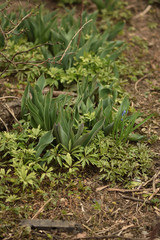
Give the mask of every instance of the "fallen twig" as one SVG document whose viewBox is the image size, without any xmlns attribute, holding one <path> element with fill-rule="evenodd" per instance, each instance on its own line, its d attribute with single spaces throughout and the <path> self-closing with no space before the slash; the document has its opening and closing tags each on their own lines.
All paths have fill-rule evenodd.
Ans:
<svg viewBox="0 0 160 240">
<path fill-rule="evenodd" d="M 45 203 L 37 212 L 32 218 L 32 220 L 36 218 L 37 218 L 38 215 L 42 212 L 44 208 L 52 199 L 51 197 L 46 203 L 45 201 Z"/>
<path fill-rule="evenodd" d="M 144 80 L 148 75 L 147 73 L 146 75 L 145 75 L 138 80 L 135 84 L 135 89 L 138 93 L 137 86 L 138 85 L 140 81 Z"/>
<path fill-rule="evenodd" d="M 142 17 L 150 11 L 151 7 L 151 5 L 148 5 L 146 9 L 142 12 L 135 16 L 134 19 L 136 19 L 140 17 Z"/>
<path fill-rule="evenodd" d="M 147 201 L 141 199 L 133 198 L 135 197 L 126 196 L 122 194 L 119 194 L 124 198 L 132 201 L 139 202 L 146 204 L 153 205 L 154 205 L 154 203 L 150 201 L 145 200 Z"/>
<path fill-rule="evenodd" d="M 18 97 L 12 96 L 2 96 L 4 97 L 0 97 L 0 100 L 7 99 L 12 99 L 10 98 L 16 99 L 20 99 Z"/>
<path fill-rule="evenodd" d="M 5 127 L 7 132 L 9 131 L 7 125 L 6 124 L 0 116 L 0 121 L 2 122 Z"/>
<path fill-rule="evenodd" d="M 78 237 L 74 238 L 75 240 L 82 239 L 90 240 L 103 239 L 118 239 L 133 240 L 145 240 L 147 239 L 139 238 L 133 238 L 125 237 L 117 235 L 103 235 L 105 236 L 100 236 L 86 237 L 80 238 Z"/>
<path fill-rule="evenodd" d="M 153 179 L 153 184 L 152 182 L 153 189 L 153 193 L 156 192 L 156 180 L 159 175 L 160 175 L 160 171 L 158 171 L 158 172 L 154 174 Z"/>
<path fill-rule="evenodd" d="M 131 192 L 140 192 L 144 193 L 142 192 L 148 190 L 146 189 L 122 189 L 112 188 L 108 188 L 107 189 L 108 185 L 106 186 L 100 187 L 96 189 L 96 192 L 100 191 L 106 188 L 107 188 L 106 190 L 106 191 L 113 192 L 120 192 L 124 193 Z"/>
<path fill-rule="evenodd" d="M 6 102 L 5 106 L 8 111 L 13 117 L 15 121 L 16 122 L 20 125 L 21 129 L 23 129 L 21 124 L 16 117 L 13 110 L 9 107 L 7 103 Z"/>
<path fill-rule="evenodd" d="M 149 183 L 153 181 L 153 184 L 152 185 L 156 183 L 155 182 L 154 178 L 155 179 L 160 175 L 160 171 L 156 172 L 158 173 L 155 173 L 153 177 L 145 182 L 146 183 L 142 183 L 138 188 L 139 189 L 142 187 L 144 187 Z M 153 187 L 153 191 L 154 193 L 155 185 Z"/>
<path fill-rule="evenodd" d="M 160 188 L 157 188 L 149 198 L 150 201 L 155 195 L 157 195 L 158 191 L 159 193 Z"/>
</svg>

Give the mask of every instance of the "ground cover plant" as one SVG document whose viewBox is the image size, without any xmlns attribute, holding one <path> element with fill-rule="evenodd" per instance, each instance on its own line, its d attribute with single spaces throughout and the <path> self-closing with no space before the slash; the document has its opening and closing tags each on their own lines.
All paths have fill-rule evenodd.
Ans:
<svg viewBox="0 0 160 240">
<path fill-rule="evenodd" d="M 75 63 L 72 72 L 77 72 L 75 68 L 78 64 L 81 57 L 86 53 L 90 52 L 101 59 L 107 56 L 107 61 L 116 59 L 123 49 L 123 42 L 114 40 L 115 36 L 121 31 L 123 27 L 122 21 L 113 27 L 109 26 L 107 30 L 102 34 L 96 29 L 95 24 L 97 13 L 89 14 L 83 11 L 81 24 L 79 20 L 77 22 L 74 17 L 75 11 L 73 10 L 68 12 L 59 24 L 59 20 L 56 16 L 57 10 L 50 14 L 46 13 L 43 13 L 43 7 L 41 7 L 38 13 L 34 16 L 24 17 L 33 14 L 23 11 L 21 13 L 21 19 L 25 19 L 17 27 L 13 37 L 9 38 L 12 40 L 6 42 L 5 48 L 3 49 L 4 55 L 1 55 L 3 63 L 1 67 L 5 69 L 3 77 L 12 75 L 17 71 L 17 78 L 23 81 L 24 77 L 32 81 L 36 77 L 45 72 L 50 80 L 56 73 L 60 74 L 58 81 L 68 81 L 63 76 L 67 73 L 57 70 L 57 68 L 62 68 L 65 70 L 73 66 L 74 61 Z M 11 20 L 15 19 L 15 15 L 9 15 L 10 20 L 5 18 L 4 13 L 2 13 L 2 26 L 5 32 L 11 27 Z M 39 58 L 43 59 L 46 66 L 42 66 Z M 29 74 L 31 66 L 33 67 L 32 74 Z M 26 40 L 30 41 L 25 46 L 24 43 Z M 24 29 L 23 34 L 19 34 L 23 28 Z M 15 51 L 21 53 L 15 55 Z M 5 35 L 1 37 L 5 40 Z M 9 56 L 10 62 L 7 61 Z M 82 31 L 78 32 L 80 28 Z M 44 46 L 38 45 L 36 44 L 41 44 Z M 57 81 L 54 83 L 58 85 Z M 33 49 L 30 52 L 29 49 Z"/>
<path fill-rule="evenodd" d="M 25 239 L 30 237 L 34 239 L 54 238 L 50 232 L 45 231 L 35 236 L 29 227 L 19 228 L 13 232 L 11 228 L 15 229 L 21 218 L 45 218 L 69 220 L 77 220 L 81 218 L 81 222 L 87 224 L 91 235 L 100 234 L 101 239 L 106 231 L 110 234 L 103 223 L 110 219 L 117 219 L 118 207 L 118 200 L 114 201 L 114 195 L 110 198 L 106 191 L 104 195 L 97 193 L 103 189 L 102 184 L 108 184 L 108 187 L 121 186 L 123 191 L 134 191 L 134 198 L 140 190 L 144 208 L 148 208 L 145 203 L 159 208 L 159 201 L 156 195 L 152 196 L 151 190 L 146 191 L 141 190 L 144 185 L 150 183 L 150 178 L 153 174 L 153 160 L 155 156 L 146 143 L 152 140 L 143 135 L 141 125 L 147 126 L 149 119 L 155 115 L 148 113 L 144 115 L 132 105 L 128 95 L 122 88 L 123 81 L 120 77 L 132 78 L 132 69 L 135 71 L 135 77 L 141 76 L 146 67 L 144 63 L 141 72 L 133 67 L 129 69 L 129 61 L 126 70 L 124 57 L 118 58 L 124 46 L 122 41 L 111 39 L 117 35 L 123 24 L 118 24 L 109 31 L 103 33 L 87 23 L 94 14 L 88 15 L 86 11 L 82 17 L 84 23 L 77 22 L 73 28 L 73 11 L 68 11 L 67 15 L 59 22 L 64 31 L 59 29 L 56 20 L 56 11 L 49 15 L 41 8 L 37 15 L 25 19 L 18 24 L 14 33 L 20 33 L 22 28 L 28 25 L 28 29 L 33 27 L 32 31 L 28 31 L 18 36 L 14 35 L 10 39 L 4 38 L 5 34 L 2 31 L 1 38 L 6 41 L 1 47 L 2 73 L 3 78 L 14 77 L 21 83 L 26 85 L 21 102 L 21 117 L 16 122 L 10 131 L 4 131 L 0 133 L 0 200 L 2 224 L 0 231 L 3 237 L 7 237 L 6 226 L 12 237 L 16 239 Z M 65 44 L 53 45 L 46 39 L 52 39 L 50 29 L 54 30 L 54 34 L 58 34 Z M 82 45 L 77 46 L 79 29 L 86 23 L 81 34 Z M 54 89 L 64 89 L 64 94 L 60 93 L 59 96 L 53 98 Z M 44 200 L 47 204 L 43 207 L 44 213 L 40 207 Z M 17 221 L 8 223 L 8 216 Z M 36 21 L 40 21 L 42 28 L 38 28 Z M 133 236 L 142 235 L 135 230 Z M 70 26 L 68 30 L 66 24 L 69 20 Z M 9 27 L 13 26 L 11 21 L 8 21 Z M 73 94 L 67 95 L 65 89 Z M 36 203 L 41 210 L 37 212 Z M 111 5 L 117 1 L 110 1 Z M 75 206 L 73 210 L 69 205 Z M 132 224 L 136 224 L 133 218 Z M 71 48 L 68 47 L 71 41 Z M 112 6 L 116 9 L 116 4 Z M 27 12 L 22 16 L 22 20 Z M 70 54 L 74 50 L 74 55 Z M 95 192 L 92 190 L 97 187 Z M 11 59 L 10 65 L 8 60 Z M 87 201 L 90 206 L 86 205 Z M 137 40 L 133 40 L 135 44 Z M 152 179 L 156 179 L 157 175 Z"/>
</svg>

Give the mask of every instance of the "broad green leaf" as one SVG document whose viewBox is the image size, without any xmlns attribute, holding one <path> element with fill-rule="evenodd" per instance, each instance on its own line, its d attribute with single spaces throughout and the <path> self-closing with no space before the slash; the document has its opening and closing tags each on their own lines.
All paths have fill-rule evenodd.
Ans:
<svg viewBox="0 0 160 240">
<path fill-rule="evenodd" d="M 34 120 L 37 124 L 37 128 L 38 126 L 39 124 L 43 129 L 43 120 L 40 115 L 39 112 L 38 108 L 34 105 L 30 99 L 28 99 L 27 102 L 28 107 L 31 115 L 34 119 Z"/>
<path fill-rule="evenodd" d="M 56 126 L 56 138 L 58 141 L 58 143 L 60 143 L 66 147 L 68 149 L 69 140 L 70 140 L 68 137 L 68 136 L 65 132 L 59 122 Z"/>
<path fill-rule="evenodd" d="M 84 128 L 84 124 L 82 123 L 79 127 L 76 135 L 75 136 L 75 140 L 74 138 L 75 141 L 78 140 L 82 133 Z"/>
<path fill-rule="evenodd" d="M 52 131 L 49 131 L 41 137 L 39 141 L 39 142 L 35 148 L 36 152 L 36 157 L 39 157 L 42 152 L 48 145 L 52 143 L 54 139 Z"/>
<path fill-rule="evenodd" d="M 38 79 L 36 83 L 36 84 L 39 88 L 41 91 L 41 93 L 44 87 L 45 87 L 46 81 L 43 73 Z"/>
<path fill-rule="evenodd" d="M 44 102 L 44 110 L 43 108 L 44 114 L 44 122 L 45 130 L 51 130 L 53 127 L 53 125 L 50 118 L 51 108 L 52 94 L 52 89 L 50 92 L 49 91 L 45 97 Z M 55 109 L 53 109 L 51 110 L 55 111 Z"/>
<path fill-rule="evenodd" d="M 143 136 L 144 135 L 130 133 L 128 137 L 128 140 L 131 141 L 136 142 L 144 139 L 147 137 Z"/>
<path fill-rule="evenodd" d="M 30 84 L 28 83 L 23 94 L 21 102 L 21 115 L 24 119 L 25 114 L 28 113 L 27 104 L 27 100 L 29 96 L 30 88 Z"/>
<path fill-rule="evenodd" d="M 92 139 L 103 126 L 104 122 L 103 118 L 102 120 L 98 121 L 94 126 L 90 132 L 86 134 L 81 137 L 76 141 L 73 143 L 73 148 L 79 145 L 84 146 L 88 145 Z"/>
<path fill-rule="evenodd" d="M 105 136 L 109 135 L 112 131 L 114 124 L 114 122 L 113 122 L 109 124 L 103 129 Z"/>
</svg>

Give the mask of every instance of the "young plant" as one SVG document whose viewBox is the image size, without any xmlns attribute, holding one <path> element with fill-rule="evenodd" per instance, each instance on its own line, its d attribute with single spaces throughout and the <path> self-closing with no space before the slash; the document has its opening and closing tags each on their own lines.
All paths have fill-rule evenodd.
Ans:
<svg viewBox="0 0 160 240">
<path fill-rule="evenodd" d="M 102 9 L 107 9 L 109 11 L 113 11 L 118 3 L 120 1 L 118 0 L 92 0 L 93 3 L 95 3 L 99 11 L 104 10 Z"/>
<path fill-rule="evenodd" d="M 72 110 L 70 106 L 70 97 L 63 95 L 61 95 L 56 98 L 52 99 L 52 89 L 47 95 L 43 95 L 42 91 L 45 85 L 45 80 L 42 75 L 38 80 L 34 88 L 31 88 L 29 84 L 26 88 L 22 100 L 22 115 L 24 118 L 29 111 L 31 119 L 31 126 L 35 128 L 39 126 L 42 130 L 49 131 L 45 135 L 41 137 L 37 146 L 36 145 L 37 156 L 39 156 L 45 147 L 51 143 L 55 136 L 57 144 L 61 144 L 69 151 L 80 145 L 81 146 L 86 146 L 101 128 L 102 128 L 104 120 L 100 119 L 96 124 L 94 124 L 92 129 L 88 133 L 83 134 L 84 130 L 84 125 L 81 121 L 77 121 L 75 117 L 75 112 L 72 113 Z M 76 130 L 75 125 L 78 125 Z"/>
<path fill-rule="evenodd" d="M 127 97 L 125 97 L 122 102 L 116 115 L 115 118 L 113 126 L 112 135 L 117 141 L 118 143 L 122 142 L 126 142 L 128 140 L 136 141 L 140 140 L 144 138 L 145 137 L 139 134 L 133 134 L 134 131 L 147 121 L 154 115 L 152 114 L 147 117 L 142 121 L 138 124 L 136 126 L 136 120 L 142 115 L 140 112 L 136 112 L 132 114 L 128 115 L 130 105 L 129 101 Z"/>
<path fill-rule="evenodd" d="M 25 115 L 29 110 L 31 117 L 31 126 L 35 128 L 36 127 L 40 126 L 42 130 L 48 131 L 53 129 L 53 126 L 56 122 L 58 116 L 59 110 L 59 109 L 63 108 L 65 104 L 67 104 L 70 97 L 64 95 L 60 95 L 56 98 L 52 98 L 53 93 L 53 89 L 51 89 L 45 96 L 42 92 L 45 85 L 45 79 L 43 75 L 38 79 L 38 80 L 34 88 L 31 88 L 30 84 L 28 84 L 25 90 L 22 100 L 22 116 L 25 117 Z M 31 93 L 31 97 L 29 96 Z"/>
<path fill-rule="evenodd" d="M 72 66 L 74 61 L 74 57 L 79 59 L 79 57 L 84 55 L 85 52 L 92 52 L 102 57 L 106 56 L 107 54 L 114 55 L 114 50 L 118 56 L 120 52 L 120 46 L 122 46 L 124 42 L 118 41 L 113 41 L 114 37 L 122 30 L 124 23 L 117 23 L 114 27 L 110 27 L 101 35 L 95 27 L 95 23 L 97 15 L 97 13 L 87 14 L 87 12 L 83 12 L 82 17 L 82 24 L 85 24 L 81 32 L 80 42 L 78 44 L 78 33 L 76 37 L 76 34 L 81 27 L 80 20 L 76 21 L 74 17 L 75 11 L 73 10 L 68 12 L 62 19 L 60 23 L 55 17 L 56 13 L 50 14 L 43 14 L 42 7 L 39 12 L 36 16 L 33 16 L 23 22 L 20 27 L 27 28 L 26 35 L 29 41 L 33 41 L 35 43 L 50 43 L 49 47 L 42 47 L 42 52 L 46 60 L 49 59 L 54 58 L 56 62 L 60 61 L 61 65 L 59 66 L 64 68 L 62 69 L 67 69 Z M 69 51 L 65 53 L 65 50 L 69 47 Z M 48 67 L 52 67 L 51 63 L 48 63 Z M 114 49 L 119 48 L 119 52 Z M 63 58 L 61 58 L 64 52 Z M 107 45 L 107 41 L 109 41 Z"/>
</svg>

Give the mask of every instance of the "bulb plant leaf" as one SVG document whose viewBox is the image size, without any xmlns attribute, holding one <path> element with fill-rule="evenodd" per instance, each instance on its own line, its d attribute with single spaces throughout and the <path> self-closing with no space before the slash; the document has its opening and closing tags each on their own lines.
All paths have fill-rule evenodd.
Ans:
<svg viewBox="0 0 160 240">
<path fill-rule="evenodd" d="M 22 108 L 24 112 L 28 111 L 31 117 L 31 126 L 35 128 L 41 127 L 40 128 L 48 132 L 39 141 L 39 143 L 36 148 L 37 152 L 37 156 L 39 156 L 45 148 L 53 142 L 62 146 L 69 152 L 72 152 L 76 147 L 80 146 L 84 147 L 87 146 L 101 129 L 104 131 L 105 136 L 111 134 L 118 144 L 124 142 L 124 144 L 127 140 L 136 141 L 143 139 L 142 135 L 137 135 L 134 131 L 149 119 L 152 115 L 149 116 L 136 125 L 136 121 L 142 114 L 138 112 L 131 114 L 129 111 L 130 103 L 127 96 L 124 98 L 117 112 L 115 114 L 115 107 L 117 94 L 112 85 L 107 88 L 97 83 L 95 77 L 92 82 L 88 82 L 88 79 L 84 79 L 82 84 L 79 83 L 77 87 L 77 98 L 71 101 L 71 97 L 62 94 L 55 98 L 52 98 L 53 88 L 45 95 L 42 92 L 45 85 L 45 80 L 44 76 L 41 76 L 33 88 L 28 85 L 27 86 L 22 99 Z"/>
</svg>

